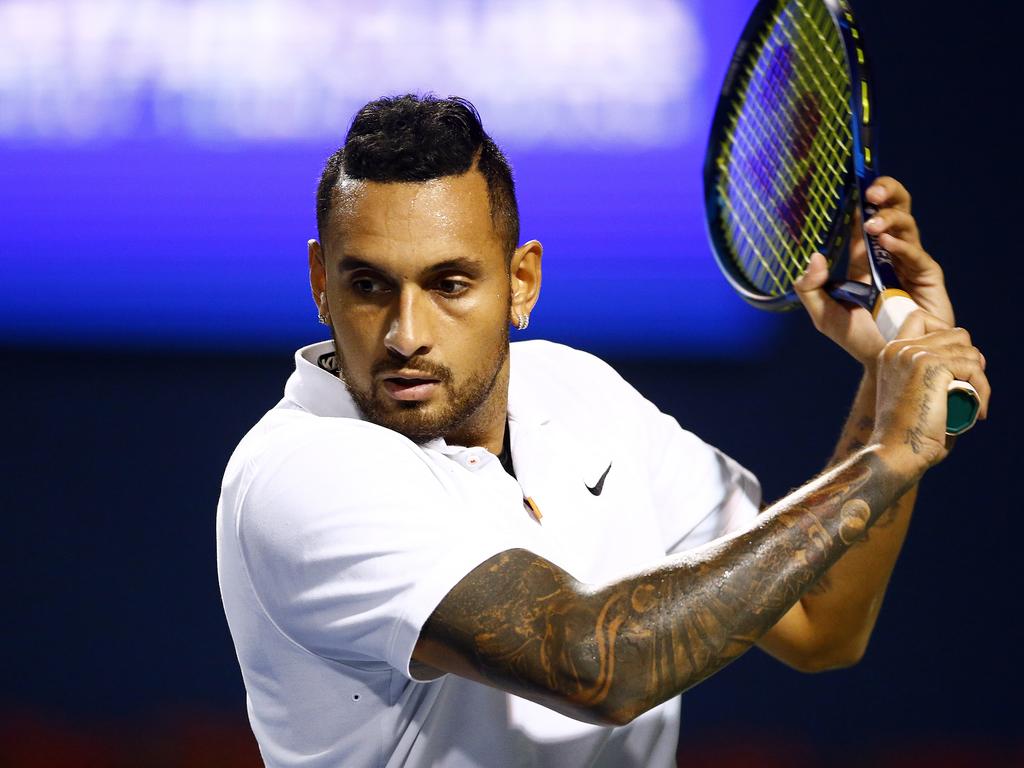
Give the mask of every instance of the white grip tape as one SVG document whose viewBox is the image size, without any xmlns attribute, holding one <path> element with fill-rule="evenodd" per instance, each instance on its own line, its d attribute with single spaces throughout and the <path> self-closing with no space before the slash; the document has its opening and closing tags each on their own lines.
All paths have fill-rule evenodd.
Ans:
<svg viewBox="0 0 1024 768">
<path fill-rule="evenodd" d="M 948 385 L 947 389 L 949 392 L 960 391 L 972 396 L 976 401 L 980 401 L 980 397 L 975 387 L 967 381 L 954 380 Z"/>
<path fill-rule="evenodd" d="M 917 304 L 907 296 L 899 295 L 893 295 L 883 298 L 876 318 L 876 322 L 883 337 L 887 342 L 893 340 L 908 316 L 919 308 Z"/>
</svg>

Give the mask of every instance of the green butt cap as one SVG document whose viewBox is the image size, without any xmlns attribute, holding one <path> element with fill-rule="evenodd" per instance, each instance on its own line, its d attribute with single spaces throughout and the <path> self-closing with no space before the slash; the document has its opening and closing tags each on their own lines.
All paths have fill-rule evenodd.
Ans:
<svg viewBox="0 0 1024 768">
<path fill-rule="evenodd" d="M 953 436 L 961 434 L 971 428 L 976 421 L 979 409 L 979 402 L 972 392 L 961 389 L 953 389 L 948 393 L 947 404 L 947 420 L 946 433 Z"/>
</svg>

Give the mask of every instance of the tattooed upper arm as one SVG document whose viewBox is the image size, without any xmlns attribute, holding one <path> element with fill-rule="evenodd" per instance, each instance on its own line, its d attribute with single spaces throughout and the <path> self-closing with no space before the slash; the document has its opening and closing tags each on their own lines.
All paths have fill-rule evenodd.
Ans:
<svg viewBox="0 0 1024 768">
<path fill-rule="evenodd" d="M 491 685 L 543 704 L 578 719 L 607 723 L 592 693 L 593 668 L 574 627 L 578 621 L 593 622 L 586 615 L 584 587 L 560 567 L 524 549 L 514 549 L 496 555 L 473 570 L 456 585 L 435 610 L 423 628 L 413 658 L 419 664 Z"/>
</svg>

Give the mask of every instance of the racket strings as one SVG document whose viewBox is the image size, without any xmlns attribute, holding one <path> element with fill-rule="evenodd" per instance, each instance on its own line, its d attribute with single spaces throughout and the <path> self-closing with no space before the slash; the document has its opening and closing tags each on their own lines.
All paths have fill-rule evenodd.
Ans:
<svg viewBox="0 0 1024 768">
<path fill-rule="evenodd" d="M 735 160 L 720 162 L 719 168 L 728 174 L 729 166 L 737 161 L 751 172 L 734 174 L 729 177 L 735 186 L 725 188 L 723 198 L 728 212 L 727 223 L 730 227 L 732 239 L 740 248 L 740 256 L 748 271 L 754 266 L 751 278 L 763 288 L 768 288 L 769 292 L 785 292 L 786 286 L 780 279 L 777 268 L 782 267 L 787 278 L 792 278 L 788 259 L 783 246 L 788 237 L 781 227 L 778 212 L 771 204 L 771 189 L 776 180 L 763 170 L 757 160 L 761 147 L 753 145 L 749 138 L 750 130 L 734 131 Z M 781 164 L 772 171 L 787 174 L 786 184 L 791 187 L 795 186 L 795 179 L 788 171 L 786 164 Z M 764 280 L 770 280 L 773 285 L 767 286 Z M 733 205 L 733 200 L 742 204 L 737 207 Z M 755 216 L 751 210 L 752 206 L 757 208 Z M 768 128 L 762 125 L 761 130 L 767 132 Z M 792 158 L 787 159 L 792 165 Z"/>
<path fill-rule="evenodd" d="M 789 205 L 810 216 L 817 227 L 827 226 L 822 208 L 818 200 L 808 200 L 806 186 L 796 175 L 801 157 L 808 154 L 810 147 L 806 136 L 796 132 L 795 140 L 791 140 L 794 119 L 804 120 L 817 118 L 816 112 L 808 113 L 807 105 L 795 102 L 790 88 L 786 88 L 786 83 L 780 82 L 780 67 L 773 67 L 771 72 L 764 72 L 765 55 L 755 61 L 755 68 L 770 92 L 777 98 L 781 95 L 786 101 L 785 109 L 770 112 L 752 111 L 753 116 L 775 118 L 760 122 L 759 127 L 762 133 L 770 133 L 777 146 L 786 150 L 787 158 L 777 166 L 785 176 L 785 185 L 791 190 L 792 198 Z M 807 45 L 807 37 L 799 27 L 799 19 L 794 19 L 792 8 L 786 7 L 781 10 L 789 18 L 791 25 L 777 23 L 773 30 L 775 40 L 768 40 L 764 48 L 768 50 L 778 50 L 777 44 L 793 44 L 793 37 L 787 34 L 792 26 L 799 34 L 805 47 L 813 53 L 814 49 Z M 773 248 L 773 256 L 778 259 L 777 264 L 782 267 L 789 282 L 796 278 L 804 265 L 794 262 L 789 253 L 780 259 L 779 248 Z M 804 94 L 825 90 L 817 77 L 813 77 L 813 85 L 808 83 L 802 67 L 798 66 L 785 73 L 794 77 L 804 90 Z M 794 237 L 800 237 L 800 229 L 804 229 L 805 240 L 808 233 L 802 219 L 792 226 Z M 787 286 L 773 273 L 772 278 L 777 290 L 785 290 Z M 762 176 L 761 191 L 771 191 L 775 184 L 765 184 Z M 758 258 L 758 272 L 766 265 L 765 260 Z M 784 234 L 777 228 L 775 234 L 785 242 Z M 833 95 L 837 93 L 837 87 L 831 82 Z M 760 212 L 770 214 L 761 203 Z M 821 66 L 821 59 L 815 55 L 817 62 Z M 827 163 L 834 168 L 834 160 Z M 827 146 L 836 146 L 830 141 Z M 812 194 L 820 191 L 812 189 Z M 763 93 L 756 96 L 764 98 Z M 780 125 L 780 119 L 786 123 Z M 811 75 L 816 74 L 812 68 Z"/>
<path fill-rule="evenodd" d="M 826 12 L 821 3 L 813 3 L 811 7 L 818 14 L 811 14 L 815 23 L 809 26 L 800 24 L 792 16 L 792 8 L 787 5 L 785 12 L 793 20 L 793 27 L 802 39 L 804 50 L 810 53 L 817 66 L 796 69 L 795 73 L 803 88 L 811 89 L 805 78 L 808 73 L 816 89 L 829 91 L 829 98 L 823 103 L 834 112 L 823 117 L 821 122 L 828 134 L 824 136 L 821 145 L 826 151 L 820 156 L 828 166 L 829 173 L 823 179 L 841 179 L 852 154 L 852 138 L 849 128 L 849 92 L 843 87 L 847 84 L 845 62 L 830 45 L 822 31 L 823 27 L 835 31 Z M 810 200 L 810 213 L 817 218 L 817 225 L 827 230 L 830 222 L 826 215 L 828 205 L 837 203 L 841 195 L 838 189 L 827 187 L 827 191 L 832 192 L 831 197 L 821 195 L 823 184 L 814 189 L 820 194 Z M 823 61 L 820 55 L 821 50 L 830 55 L 829 61 Z M 803 12 L 807 12 L 806 4 L 798 0 L 797 4 Z M 807 39 L 807 31 L 815 33 L 815 41 Z M 839 78 L 827 76 L 835 73 L 841 73 Z M 812 248 L 816 243 L 808 242 Z"/>
<path fill-rule="evenodd" d="M 783 241 L 785 236 L 778 227 L 775 212 L 769 211 L 758 192 L 753 189 L 747 176 L 741 174 L 738 179 L 745 187 L 746 199 L 754 201 L 760 209 L 761 216 L 751 215 L 749 203 L 737 209 L 733 205 L 733 200 L 744 196 L 729 193 L 735 190 L 719 190 L 722 195 L 724 223 L 729 229 L 729 240 L 738 251 L 737 256 L 751 282 L 767 293 L 779 296 L 786 291 L 786 286 L 780 280 L 775 268 L 780 266 L 785 270 L 788 259 L 776 244 Z M 765 231 L 765 222 L 776 230 L 772 235 Z M 765 249 L 771 251 L 770 255 L 763 253 Z M 767 279 L 772 285 L 765 284 Z"/>
<path fill-rule="evenodd" d="M 797 177 L 800 158 L 807 155 L 810 148 L 807 137 L 796 133 L 795 140 L 783 142 L 779 134 L 793 134 L 793 117 L 805 120 L 818 117 L 813 110 L 810 115 L 802 114 L 809 111 L 805 105 L 795 102 L 790 91 L 779 82 L 778 71 L 776 67 L 775 76 L 768 79 L 768 88 L 781 94 L 787 100 L 785 107 L 789 114 L 779 111 L 770 115 L 777 118 L 781 115 L 788 118 L 787 123 L 780 125 L 778 119 L 759 126 L 762 131 L 770 131 L 774 140 L 787 150 L 787 157 L 776 167 L 783 172 L 785 185 L 791 190 L 791 198 L 781 212 L 790 230 L 790 237 L 808 239 L 811 231 L 826 226 L 823 207 L 820 203 L 820 191 L 812 187 L 810 193 L 819 199 L 808 200 L 806 183 Z M 779 247 L 772 247 L 773 260 L 769 262 L 759 256 L 756 261 L 756 276 L 769 275 L 775 292 L 784 292 L 805 266 L 794 260 L 789 252 L 780 253 Z M 810 88 L 799 67 L 794 69 L 791 73 L 805 89 Z M 759 207 L 760 213 L 769 215 L 772 221 L 779 219 L 761 203 Z M 785 245 L 786 235 L 776 226 L 774 234 Z M 760 185 L 762 194 L 775 184 L 766 184 L 762 176 Z M 771 265 L 782 267 L 786 281 L 782 280 L 778 270 L 772 270 Z M 811 249 L 806 249 L 807 257 L 813 247 L 813 243 L 806 243 Z M 804 226 L 807 218 L 811 219 L 811 227 Z M 834 167 L 833 158 L 825 162 Z M 745 253 L 748 264 L 754 261 Z M 775 29 L 787 31 L 785 26 L 780 26 Z M 820 89 L 820 81 L 814 84 Z M 793 211 L 799 211 L 795 218 Z"/>
<path fill-rule="evenodd" d="M 827 10 L 818 2 L 791 1 L 778 3 L 749 48 L 739 87 L 735 89 L 731 110 L 716 161 L 721 227 L 735 264 L 755 288 L 770 296 L 788 293 L 815 250 L 823 250 L 846 187 L 852 155 L 848 77 L 841 42 Z"/>
<path fill-rule="evenodd" d="M 817 100 L 817 106 L 833 110 L 817 119 L 816 126 L 828 132 L 819 143 L 819 149 L 826 150 L 819 156 L 826 162 L 830 171 L 838 176 L 843 173 L 843 164 L 850 156 L 851 144 L 848 139 L 849 95 L 845 88 L 845 62 L 835 50 L 831 49 L 822 29 L 835 30 L 822 4 L 815 2 L 808 7 L 805 2 L 798 0 L 796 4 L 801 14 L 799 18 L 795 15 L 792 5 L 783 6 L 782 11 L 790 21 L 789 25 L 777 25 L 775 32 L 795 32 L 802 44 L 795 49 L 805 59 L 791 71 L 805 94 L 826 94 L 827 98 Z M 792 115 L 804 118 L 802 105 L 794 103 L 792 89 L 783 87 L 779 90 L 787 100 Z M 810 210 L 819 216 L 819 223 L 825 225 L 820 205 Z M 830 54 L 828 62 L 821 60 L 820 50 Z M 798 186 L 795 191 L 803 198 L 805 189 Z M 787 149 L 792 145 L 783 137 L 779 137 Z M 814 32 L 816 40 L 812 41 L 807 35 L 808 31 Z M 807 66 L 806 58 L 813 59 L 815 66 Z M 798 147 L 799 151 L 809 152 L 810 147 Z M 835 73 L 841 73 L 839 78 L 828 76 Z M 802 23 L 809 17 L 813 24 Z M 785 42 L 794 43 L 791 36 Z"/>
</svg>

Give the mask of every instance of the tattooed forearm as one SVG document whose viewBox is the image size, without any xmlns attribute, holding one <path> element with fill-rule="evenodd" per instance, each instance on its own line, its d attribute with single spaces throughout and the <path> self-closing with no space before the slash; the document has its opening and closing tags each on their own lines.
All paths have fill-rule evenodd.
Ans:
<svg viewBox="0 0 1024 768">
<path fill-rule="evenodd" d="M 875 424 L 873 416 L 874 406 L 874 386 L 873 381 L 864 381 L 854 403 L 854 407 L 844 427 L 837 446 L 828 465 L 833 466 L 854 453 L 864 448 L 869 443 Z"/>
<path fill-rule="evenodd" d="M 896 476 L 870 448 L 766 511 L 749 530 L 667 561 L 659 568 L 598 587 L 585 587 L 553 564 L 525 550 L 506 551 L 477 568 L 449 593 L 423 629 L 428 647 L 443 648 L 459 657 L 458 667 L 485 682 L 541 702 L 579 718 L 620 724 L 699 682 L 744 652 L 771 627 L 869 527 L 907 486 L 907 480 Z"/>
<path fill-rule="evenodd" d="M 833 466 L 862 449 L 871 442 L 872 432 L 875 426 L 874 413 L 875 388 L 873 374 L 868 374 L 862 382 L 849 417 L 844 427 L 836 448 L 828 466 Z M 887 527 L 893 524 L 899 516 L 902 507 L 897 503 L 893 503 L 879 518 L 873 527 L 878 529 Z M 822 594 L 830 588 L 830 580 L 826 577 L 810 592 L 814 594 Z M 905 437 L 908 443 L 912 440 L 916 441 L 920 450 L 920 433 L 911 436 L 909 432 Z M 859 542 L 864 543 L 869 539 L 867 534 Z"/>
</svg>

